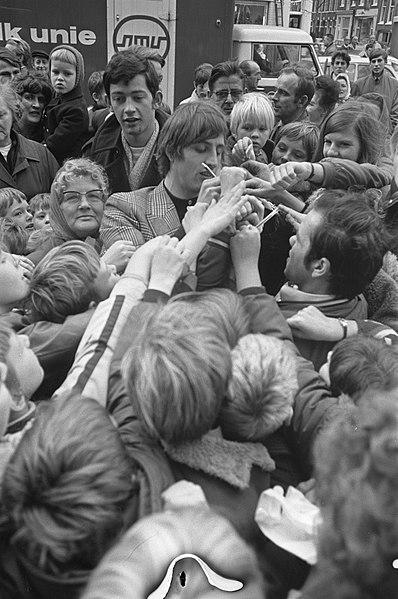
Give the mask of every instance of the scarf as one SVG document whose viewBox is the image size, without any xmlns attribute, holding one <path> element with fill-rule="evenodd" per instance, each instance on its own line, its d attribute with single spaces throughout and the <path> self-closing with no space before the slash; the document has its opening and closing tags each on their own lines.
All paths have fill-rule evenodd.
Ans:
<svg viewBox="0 0 398 599">
<path fill-rule="evenodd" d="M 124 160 L 126 171 L 128 175 L 131 191 L 134 191 L 140 188 L 140 185 L 145 174 L 148 169 L 154 153 L 157 139 L 159 132 L 159 125 L 156 119 L 155 122 L 155 127 L 152 134 L 135 165 L 134 166 L 132 151 L 122 131 L 121 137 L 125 156 Z"/>
</svg>

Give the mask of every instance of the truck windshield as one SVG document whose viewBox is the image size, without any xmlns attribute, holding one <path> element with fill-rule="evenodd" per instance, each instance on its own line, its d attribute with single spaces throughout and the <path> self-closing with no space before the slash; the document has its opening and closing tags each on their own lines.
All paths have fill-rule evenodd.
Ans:
<svg viewBox="0 0 398 599">
<path fill-rule="evenodd" d="M 281 70 L 287 66 L 300 65 L 309 69 L 316 75 L 319 73 L 315 63 L 309 46 L 303 45 L 283 44 L 285 45 L 275 44 L 264 44 L 254 43 L 252 46 L 252 59 L 258 63 L 263 78 L 274 78 L 279 76 Z"/>
</svg>

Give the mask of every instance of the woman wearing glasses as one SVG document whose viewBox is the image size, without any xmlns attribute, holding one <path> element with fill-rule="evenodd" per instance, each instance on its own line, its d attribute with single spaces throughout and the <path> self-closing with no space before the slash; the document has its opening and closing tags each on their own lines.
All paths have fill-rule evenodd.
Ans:
<svg viewBox="0 0 398 599">
<path fill-rule="evenodd" d="M 79 240 L 88 242 L 100 253 L 102 246 L 99 237 L 99 231 L 105 204 L 108 196 L 108 180 L 105 171 L 101 166 L 87 158 L 77 158 L 66 161 L 56 174 L 51 188 L 50 201 L 50 215 L 51 231 L 45 230 L 37 244 L 37 249 L 28 256 L 36 265 L 50 249 L 70 240 Z M 132 242 L 121 240 L 112 245 L 103 256 L 106 263 L 114 265 L 118 271 L 123 271 L 135 248 Z"/>
</svg>

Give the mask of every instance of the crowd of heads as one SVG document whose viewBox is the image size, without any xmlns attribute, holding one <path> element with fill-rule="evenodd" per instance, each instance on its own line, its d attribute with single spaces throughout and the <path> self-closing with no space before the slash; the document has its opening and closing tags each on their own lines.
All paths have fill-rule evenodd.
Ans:
<svg viewBox="0 0 398 599">
<path fill-rule="evenodd" d="M 381 187 L 383 161 L 397 155 L 397 132 L 391 138 L 392 153 L 387 151 L 385 141 L 392 127 L 386 98 L 374 92 L 352 99 L 348 49 L 337 49 L 331 57 L 333 76 L 315 75 L 301 64 L 280 64 L 274 93 L 268 97 L 258 86 L 269 68 L 262 48 L 258 44 L 251 60 L 202 63 L 194 70 L 192 95 L 167 116 L 161 87 L 166 61 L 157 50 L 134 45 L 113 55 L 103 70 L 91 73 L 87 81 L 93 112 L 104 110 L 104 120 L 88 145 L 112 128 L 118 135 L 88 157 L 76 156 L 62 160 L 47 189 L 30 194 L 10 185 L 0 188 L 0 390 L 0 529 L 21 564 L 51 590 L 52 576 L 67 580 L 71 571 L 78 571 L 70 597 L 128 597 L 134 587 L 137 597 L 147 597 L 160 583 L 173 559 L 178 560 L 170 578 L 185 586 L 187 574 L 198 598 L 206 585 L 257 599 L 265 595 L 261 563 L 224 516 L 234 522 L 226 506 L 211 498 L 213 513 L 204 500 L 199 508 L 167 511 L 144 518 L 154 501 L 160 510 L 163 479 L 172 470 L 170 455 L 189 455 L 189 471 L 198 469 L 195 460 L 208 439 L 220 439 L 244 461 L 251 451 L 257 456 L 303 431 L 304 438 L 314 416 L 297 407 L 308 375 L 292 325 L 265 335 L 255 308 L 261 282 L 257 265 L 261 243 L 277 247 L 276 236 L 287 230 L 290 250 L 281 273 L 285 282 L 277 298 L 282 310 L 286 295 L 298 303 L 315 296 L 314 305 L 365 303 L 362 297 L 380 274 L 388 249 L 393 249 L 398 220 L 393 197 L 395 181 L 387 192 L 341 184 L 338 190 L 323 185 L 331 168 L 337 178 L 346 173 L 374 173 L 375 187 Z M 397 559 L 397 349 L 384 339 L 360 334 L 346 339 L 348 323 L 340 317 L 344 340 L 334 345 L 325 365 L 327 386 L 311 367 L 311 385 L 322 389 L 339 414 L 333 422 L 322 421 L 311 456 L 322 522 L 318 536 L 318 563 L 304 589 L 303 599 L 350 597 L 394 597 L 396 579 L 390 565 Z M 22 136 L 45 145 L 46 109 L 61 96 L 63 105 L 80 93 L 85 75 L 84 57 L 75 47 L 63 45 L 32 53 L 26 41 L 12 38 L 0 52 L 0 162 L 10 171 Z M 38 335 L 83 327 L 72 356 L 87 352 L 94 370 L 102 350 L 116 356 L 113 370 L 103 368 L 105 400 L 79 395 L 85 374 L 78 375 L 75 391 L 43 399 L 39 392 L 53 365 L 43 368 L 23 337 L 10 328 L 16 324 Z M 147 248 L 155 236 L 173 231 L 187 244 L 186 263 L 168 293 L 150 284 L 160 253 Z M 242 206 L 218 232 L 206 215 L 236 193 Z M 83 334 L 90 318 L 106 311 L 110 297 L 118 313 L 105 324 L 92 355 L 92 338 Z M 202 263 L 212 274 L 213 247 L 227 256 L 222 281 L 203 284 Z M 123 330 L 110 345 L 106 336 L 125 310 L 136 326 L 124 348 Z M 113 233 L 136 228 L 140 236 L 106 247 L 104 229 L 114 217 Z M 149 287 L 145 296 L 137 290 L 137 304 L 124 306 L 124 285 L 115 288 L 127 264 L 124 283 Z M 381 78 L 387 57 L 384 48 L 368 49 L 372 77 Z M 256 197 L 282 204 L 275 229 L 261 228 L 263 214 L 270 206 Z M 274 462 L 268 455 L 267 467 L 252 460 L 253 478 L 269 481 Z M 136 201 L 138 208 L 130 214 L 129 228 L 112 209 Z M 144 471 L 156 459 L 163 469 L 153 489 Z M 250 250 L 251 261 L 243 263 L 250 286 L 238 295 L 243 255 Z M 107 383 L 117 378 L 117 407 L 111 412 Z M 138 438 L 128 438 L 120 423 L 124 409 L 128 426 L 139 429 Z M 113 171 L 118 160 L 130 188 L 113 191 L 122 171 Z M 148 188 L 160 197 L 160 216 L 144 193 Z M 157 180 L 150 186 L 140 185 L 155 163 Z M 186 291 L 194 270 L 201 291 Z M 221 171 L 229 151 L 236 169 Z M 36 266 L 28 258 L 47 247 Z M 188 261 L 201 242 L 197 260 Z M 140 229 L 141 209 L 148 221 Z M 293 210 L 288 202 L 299 202 L 300 209 Z M 162 233 L 154 233 L 160 220 Z"/>
</svg>

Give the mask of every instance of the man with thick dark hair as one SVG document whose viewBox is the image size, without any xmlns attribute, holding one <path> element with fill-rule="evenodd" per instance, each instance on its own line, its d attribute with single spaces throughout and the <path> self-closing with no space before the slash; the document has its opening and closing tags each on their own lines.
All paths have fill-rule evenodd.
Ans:
<svg viewBox="0 0 398 599">
<path fill-rule="evenodd" d="M 124 191 L 131 191 L 159 183 L 161 179 L 155 157 L 159 132 L 169 115 L 158 109 L 162 99 L 159 89 L 159 78 L 151 60 L 137 58 L 131 51 L 127 50 L 115 54 L 107 64 L 103 77 L 104 87 L 114 114 L 106 120 L 94 137 L 85 147 L 84 154 L 102 165 L 108 173 L 111 192 Z"/>
<path fill-rule="evenodd" d="M 303 219 L 297 228 L 296 233 L 290 240 L 291 248 L 284 273 L 288 282 L 280 290 L 280 307 L 286 318 L 313 304 L 328 317 L 340 318 L 342 338 L 346 337 L 348 324 L 344 319 L 362 320 L 368 317 L 366 302 L 361 294 L 372 281 L 381 268 L 384 255 L 386 251 L 386 233 L 382 219 L 373 206 L 366 192 L 352 192 L 329 190 L 322 193 L 317 199 L 313 208 Z M 294 338 L 303 356 L 312 360 L 318 369 L 326 360 L 327 353 L 335 343 L 314 341 Z"/>
<path fill-rule="evenodd" d="M 382 95 L 386 101 L 393 130 L 398 123 L 398 82 L 395 78 L 390 76 L 385 70 L 385 66 L 387 62 L 387 52 L 381 48 L 377 48 L 370 51 L 369 58 L 371 71 L 370 75 L 358 79 L 356 83 L 356 89 L 351 91 L 352 95 L 363 95 L 369 93 L 377 93 Z"/>
</svg>

